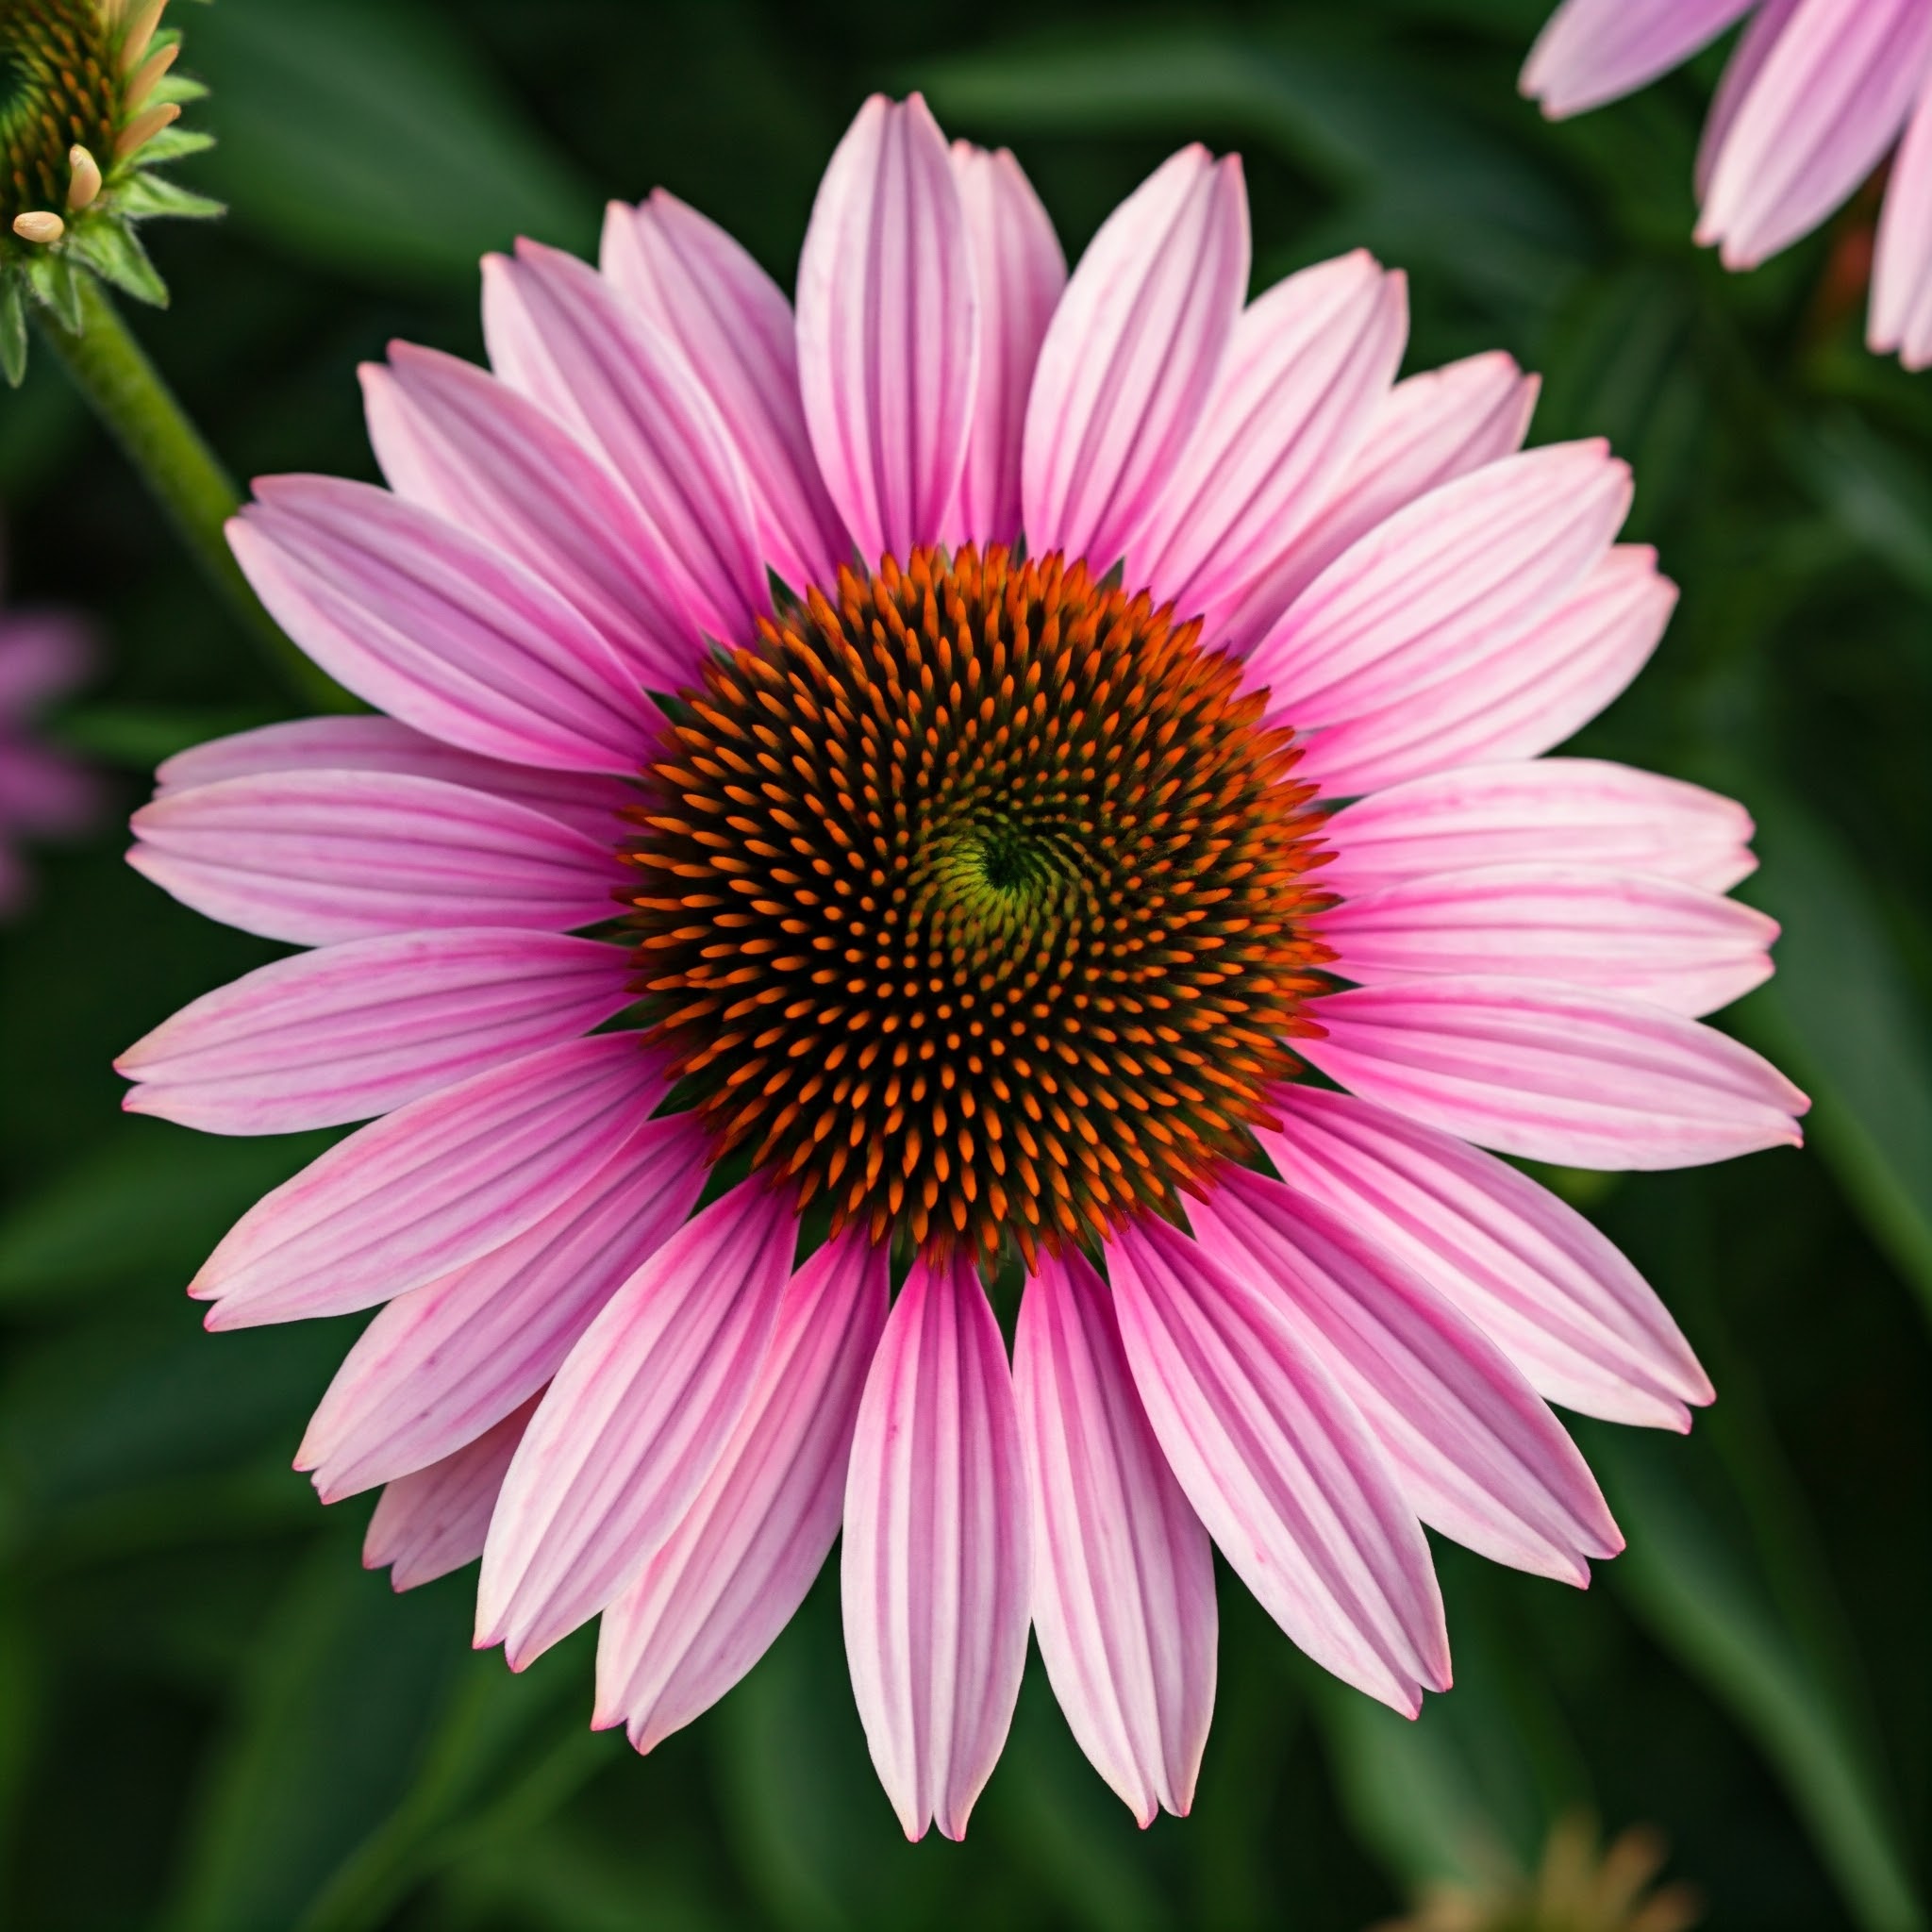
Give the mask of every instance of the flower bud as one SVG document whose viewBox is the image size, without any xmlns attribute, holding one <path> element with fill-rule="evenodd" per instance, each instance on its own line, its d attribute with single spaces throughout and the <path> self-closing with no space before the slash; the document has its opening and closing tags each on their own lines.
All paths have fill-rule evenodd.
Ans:
<svg viewBox="0 0 1932 1932">
<path fill-rule="evenodd" d="M 164 303 L 167 292 L 140 239 L 138 224 L 159 215 L 204 217 L 221 212 L 220 206 L 152 172 L 155 167 L 209 146 L 209 137 L 176 126 L 183 107 L 206 91 L 174 72 L 180 37 L 159 26 L 167 0 L 38 0 L 38 5 L 0 7 L 0 70 L 8 75 L 11 95 L 0 112 L 0 373 L 16 385 L 25 371 L 26 318 L 33 303 L 48 308 L 69 329 L 78 326 L 77 275 L 92 274 L 145 302 Z"/>
</svg>

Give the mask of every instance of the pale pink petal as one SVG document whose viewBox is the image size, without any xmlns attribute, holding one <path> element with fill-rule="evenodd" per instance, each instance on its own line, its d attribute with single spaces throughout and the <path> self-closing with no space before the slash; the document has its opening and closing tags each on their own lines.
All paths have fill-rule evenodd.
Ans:
<svg viewBox="0 0 1932 1932">
<path fill-rule="evenodd" d="M 1575 862 L 1678 881 L 1719 892 L 1751 874 L 1753 822 L 1741 805 L 1689 783 L 1607 761 L 1578 758 L 1541 758 L 1457 769 L 1392 786 L 1350 805 L 1328 820 L 1321 841 L 1335 856 L 1322 873 L 1323 888 L 1351 894 L 1449 871 L 1499 864 Z"/>
<path fill-rule="evenodd" d="M 356 1131 L 257 1203 L 226 1235 L 189 1286 L 191 1296 L 214 1302 L 207 1325 L 226 1328 L 358 1310 L 396 1296 L 477 1258 L 521 1234 L 570 1194 L 652 1111 L 665 1092 L 662 1061 L 632 1033 L 599 1035 L 546 1048 L 416 1101 Z"/>
<path fill-rule="evenodd" d="M 1001 1334 L 970 1257 L 935 1268 L 917 1258 L 891 1313 L 860 1401 L 844 1501 L 841 1584 L 846 1649 L 856 1699 L 875 1768 L 908 1839 L 922 1838 L 930 1820 L 946 1838 L 958 1840 L 1005 1743 L 1022 1677 L 1029 1613 L 1032 1530 L 1011 1380 Z"/>
<path fill-rule="evenodd" d="M 1724 70 L 1702 130 L 1693 174 L 1694 195 L 1701 206 L 1707 193 L 1711 175 L 1738 112 L 1750 94 L 1755 80 L 1802 0 L 1763 0 L 1747 23 Z"/>
<path fill-rule="evenodd" d="M 615 917 L 618 892 L 634 884 L 613 852 L 541 811 L 438 779 L 325 769 L 238 777 L 166 793 L 137 811 L 130 822 L 139 841 L 128 861 L 171 894 L 207 915 L 259 935 L 301 944 L 320 944 L 430 928 L 494 924 L 558 932 Z"/>
<path fill-rule="evenodd" d="M 1249 652 L 1307 585 L 1354 543 L 1407 504 L 1461 475 L 1516 453 L 1527 432 L 1539 389 L 1539 377 L 1524 375 L 1509 356 L 1494 351 L 1406 378 L 1384 396 L 1353 459 L 1333 485 L 1326 504 L 1293 538 L 1283 554 L 1249 586 L 1224 622 L 1227 640 L 1239 653 Z"/>
<path fill-rule="evenodd" d="M 1024 433 L 1023 494 L 1025 533 L 1032 555 L 1059 550 L 1101 575 L 1119 559 L 1150 515 L 1199 425 L 1220 375 L 1247 289 L 1250 245 L 1245 188 L 1238 158 L 1215 162 L 1203 147 L 1191 146 L 1174 155 L 1106 220 L 1075 269 L 1041 345 Z"/>
<path fill-rule="evenodd" d="M 1525 630 L 1491 640 L 1481 656 L 1328 729 L 1316 731 L 1307 742 L 1296 776 L 1314 781 L 1330 796 L 1356 796 L 1459 766 L 1534 757 L 1569 738 L 1624 691 L 1657 648 L 1676 602 L 1676 587 L 1657 572 L 1655 552 L 1647 546 L 1613 546 L 1576 592 Z"/>
<path fill-rule="evenodd" d="M 614 202 L 606 209 L 601 269 L 625 303 L 679 349 L 725 425 L 750 489 L 765 559 L 794 591 L 834 585 L 838 567 L 848 559 L 852 544 L 819 475 L 802 408 L 793 315 L 786 296 L 745 249 L 724 229 L 661 188 L 639 207 Z"/>
<path fill-rule="evenodd" d="M 636 789 L 621 778 L 597 774 L 551 770 L 476 756 L 379 714 L 354 714 L 286 721 L 209 741 L 166 758 L 156 773 L 158 796 L 235 777 L 297 771 L 370 771 L 436 779 L 505 798 L 552 816 L 607 845 L 632 828 L 619 824 L 619 813 L 640 796 Z"/>
<path fill-rule="evenodd" d="M 1177 1480 L 1228 1562 L 1293 1641 L 1327 1671 L 1401 1711 L 1416 1714 L 1424 1688 L 1446 1689 L 1451 1675 L 1441 1605 L 1425 1540 L 1359 1412 L 1269 1296 L 1231 1275 L 1191 1239 L 1151 1216 L 1124 1229 L 1108 1249 L 1121 1334 L 1148 1419 Z"/>
<path fill-rule="evenodd" d="M 1064 258 L 1050 219 L 1015 158 L 1006 148 L 991 153 L 965 142 L 954 142 L 951 152 L 971 247 L 980 307 L 980 347 L 975 399 L 954 522 L 960 542 L 1014 544 L 1020 535 L 1022 447 L 1026 408 L 1040 348 L 1068 277 Z"/>
<path fill-rule="evenodd" d="M 391 1568 L 392 1588 L 407 1591 L 461 1568 L 480 1557 L 503 1478 L 535 1406 L 534 1399 L 441 1461 L 389 1483 L 376 1504 L 365 1539 L 362 1560 L 366 1569 Z"/>
<path fill-rule="evenodd" d="M 1719 244 L 1726 267 L 1752 268 L 1810 231 L 1857 188 L 1891 146 L 1924 83 L 1932 48 L 1932 8 L 1924 0 L 1800 0 L 1751 80 L 1715 154 L 1696 233 L 1699 242 Z"/>
<path fill-rule="evenodd" d="M 123 1103 L 129 1111 L 153 1114 L 208 1132 L 244 1134 L 289 1132 L 368 1119 L 523 1054 L 586 1032 L 633 1001 L 631 962 L 624 949 L 602 942 L 505 927 L 402 934 L 349 942 L 271 963 L 192 1003 L 125 1051 L 114 1065 L 137 1085 Z"/>
<path fill-rule="evenodd" d="M 625 1723 L 634 1747 L 645 1753 L 704 1711 L 745 1674 L 795 1613 L 838 1536 L 858 1399 L 889 1310 L 888 1252 L 850 1233 L 818 1250 L 788 1285 L 756 1388 L 730 1441 L 695 1502 L 641 1575 L 604 1611 L 598 1646 L 596 1727 Z"/>
<path fill-rule="evenodd" d="M 739 1185 L 671 1237 L 610 1297 L 558 1371 L 512 1463 L 491 1531 L 478 1590 L 476 1643 L 505 1643 L 508 1661 L 518 1670 L 611 1602 L 673 1530 L 698 1495 L 752 1395 L 791 1265 L 796 1238 L 794 1204 L 759 1176 Z"/>
<path fill-rule="evenodd" d="M 1050 1682 L 1080 1746 L 1144 1827 L 1162 1808 L 1184 1815 L 1191 1806 L 1214 1701 L 1218 1624 L 1209 1539 L 1168 1467 L 1133 1383 L 1108 1290 L 1076 1249 L 1060 1257 L 1044 1255 L 1022 1299 L 1012 1370 L 1035 1526 L 1033 1617 Z"/>
<path fill-rule="evenodd" d="M 684 1224 L 704 1186 L 710 1152 L 708 1137 L 688 1114 L 646 1122 L 625 1138 L 600 1167 L 594 1154 L 585 1166 L 590 1177 L 527 1230 L 479 1257 L 390 1301 L 349 1351 L 309 1424 L 294 1465 L 309 1472 L 327 1503 L 439 1460 L 547 1385 L 609 1297 Z"/>
<path fill-rule="evenodd" d="M 1375 1246 L 1407 1264 L 1498 1345 L 1541 1394 L 1578 1411 L 1617 1422 L 1683 1430 L 1690 1425 L 1686 1405 L 1703 1406 L 1713 1398 L 1710 1383 L 1662 1302 L 1624 1256 L 1585 1218 L 1508 1163 L 1367 1101 L 1298 1083 L 1276 1094 L 1281 1132 L 1259 1131 L 1259 1139 L 1278 1172 L 1299 1193 L 1325 1204 Z"/>
<path fill-rule="evenodd" d="M 1757 0 L 1565 0 L 1544 27 L 1532 49 L 1521 78 L 1522 92 L 1541 103 L 1546 115 L 1557 119 L 1581 112 L 1634 91 L 1682 63 L 1747 12 Z"/>
<path fill-rule="evenodd" d="M 693 681 L 703 640 L 675 589 L 679 573 L 615 475 L 547 412 L 482 369 L 440 352 L 397 341 L 389 365 L 364 364 L 360 372 L 372 445 L 392 490 L 517 560 L 543 580 L 585 617 L 646 688 L 670 693 Z"/>
<path fill-rule="evenodd" d="M 1288 609 L 1246 660 L 1248 684 L 1271 690 L 1270 719 L 1303 730 L 1347 722 L 1491 658 L 1501 641 L 1521 635 L 1574 592 L 1605 556 L 1629 508 L 1630 472 L 1600 441 L 1547 446 L 1504 458 L 1413 501 L 1345 552 Z"/>
<path fill-rule="evenodd" d="M 1407 282 L 1358 251 L 1285 278 L 1246 308 L 1238 321 L 1221 378 L 1201 424 L 1142 531 L 1129 546 L 1124 577 L 1130 586 L 1151 589 L 1157 603 L 1174 602 L 1183 617 L 1202 616 L 1206 644 L 1219 646 L 1229 618 L 1257 581 L 1270 575 L 1326 499 L 1331 485 L 1352 459 L 1392 384 L 1407 337 Z"/>
<path fill-rule="evenodd" d="M 805 417 L 825 485 L 869 567 L 887 552 L 905 562 L 912 547 L 946 539 L 974 408 L 981 313 L 964 210 L 945 142 L 922 95 L 895 103 L 876 94 L 865 103 L 833 156 L 819 188 L 800 260 L 797 292 L 798 358 Z"/>
<path fill-rule="evenodd" d="M 723 641 L 748 645 L 770 602 L 751 496 L 724 425 L 675 344 L 631 312 L 605 278 L 573 256 L 521 241 L 514 259 L 491 255 L 484 262 L 484 328 L 492 368 L 508 384 L 540 404 L 609 461 L 655 534 L 666 581 L 697 628 Z"/>
<path fill-rule="evenodd" d="M 1297 1050 L 1339 1084 L 1421 1122 L 1508 1154 L 1566 1165 L 1612 1170 L 1670 1168 L 1704 1164 L 1775 1145 L 1800 1144 L 1796 1118 L 1809 1103 L 1762 1058 L 1712 1028 L 1656 1008 L 1600 992 L 1499 977 L 1463 977 L 1352 990 L 1322 998 L 1311 1010 L 1326 1037 L 1296 1041 Z"/>
<path fill-rule="evenodd" d="M 429 512 L 371 486 L 333 477 L 280 476 L 258 479 L 255 499 L 226 526 L 234 554 L 264 605 L 306 653 L 358 697 L 432 735 L 484 756 L 573 771 L 628 773 L 648 754 L 661 722 L 630 671 L 584 618 L 523 566 Z"/>
<path fill-rule="evenodd" d="M 1430 874 L 1353 894 L 1318 920 L 1319 937 L 1334 950 L 1333 972 L 1365 985 L 1398 985 L 1450 974 L 1518 976 L 1616 993 L 1696 1018 L 1728 1004 L 1770 977 L 1777 922 L 1734 900 L 1674 881 L 1580 865 L 1517 864 Z"/>
<path fill-rule="evenodd" d="M 1932 367 L 1932 85 L 1924 90 L 1893 162 L 1878 230 L 1868 344 L 1878 353 L 1898 353 L 1908 371 Z"/>
<path fill-rule="evenodd" d="M 1544 1404 L 1501 1352 L 1407 1266 L 1337 1215 L 1274 1180 L 1231 1168 L 1207 1203 L 1189 1208 L 1198 1241 L 1230 1274 L 1274 1300 L 1357 1406 L 1387 1457 L 1404 1496 L 1424 1523 L 1489 1557 L 1531 1572 L 1587 1586 L 1589 1558 L 1613 1557 L 1624 1543 L 1583 1458 Z"/>
</svg>

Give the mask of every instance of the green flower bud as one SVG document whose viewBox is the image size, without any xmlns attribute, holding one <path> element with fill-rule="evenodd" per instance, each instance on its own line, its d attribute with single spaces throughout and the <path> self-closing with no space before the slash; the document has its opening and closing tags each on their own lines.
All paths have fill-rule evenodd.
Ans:
<svg viewBox="0 0 1932 1932">
<path fill-rule="evenodd" d="M 91 273 L 145 302 L 165 304 L 167 292 L 139 237 L 138 223 L 156 216 L 207 217 L 222 212 L 220 205 L 154 174 L 153 167 L 209 146 L 210 137 L 176 125 L 183 108 L 206 91 L 171 71 L 179 50 L 179 34 L 158 30 L 166 0 L 0 0 L 0 373 L 17 385 L 25 370 L 28 305 L 42 303 L 70 330 L 79 327 L 77 275 Z"/>
</svg>

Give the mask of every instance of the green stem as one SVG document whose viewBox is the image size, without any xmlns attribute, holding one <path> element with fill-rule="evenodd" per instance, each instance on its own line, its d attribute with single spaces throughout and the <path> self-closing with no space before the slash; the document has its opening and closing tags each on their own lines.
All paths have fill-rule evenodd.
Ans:
<svg viewBox="0 0 1932 1932">
<path fill-rule="evenodd" d="M 232 557 L 223 527 L 241 502 L 235 486 L 95 278 L 78 275 L 81 326 L 72 331 L 49 308 L 39 308 L 36 317 L 43 336 L 162 507 L 200 567 L 275 667 L 284 681 L 305 703 L 332 710 L 357 709 L 356 702 L 291 642 L 261 604 Z"/>
</svg>

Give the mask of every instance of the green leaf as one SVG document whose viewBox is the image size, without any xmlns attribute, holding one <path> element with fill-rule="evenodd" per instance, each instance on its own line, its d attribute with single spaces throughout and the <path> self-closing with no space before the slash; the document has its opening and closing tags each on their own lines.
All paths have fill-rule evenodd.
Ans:
<svg viewBox="0 0 1932 1932">
<path fill-rule="evenodd" d="M 52 310 L 66 328 L 77 332 L 82 325 L 79 291 L 71 255 L 81 254 L 78 234 L 71 235 L 62 249 L 36 248 L 26 258 L 25 270 L 27 281 L 37 298 Z"/>
<path fill-rule="evenodd" d="M 226 1739 L 215 1757 L 192 1824 L 184 1883 L 163 1923 L 170 1932 L 256 1932 L 266 1926 L 293 1927 L 336 1872 L 409 1792 L 469 1670 L 503 1668 L 499 1659 L 478 1657 L 467 1648 L 468 1593 L 459 1587 L 429 1588 L 397 1597 L 378 1576 L 362 1572 L 345 1537 L 327 1536 L 298 1573 L 278 1612 L 260 1632 Z"/>
<path fill-rule="evenodd" d="M 151 136 L 139 151 L 137 158 L 142 168 L 146 169 L 204 153 L 215 145 L 215 136 L 202 129 L 184 127 L 178 122 Z"/>
<path fill-rule="evenodd" d="M 403 284 L 471 284 L 481 255 L 525 233 L 578 249 L 593 242 L 600 205 L 476 58 L 462 27 L 411 0 L 229 0 L 194 25 L 194 58 L 214 87 L 207 119 L 221 142 L 203 172 L 208 184 L 235 208 L 237 223 L 331 267 Z"/>
<path fill-rule="evenodd" d="M 183 1285 L 238 1215 L 332 1142 L 334 1136 L 314 1134 L 259 1139 L 202 1136 L 158 1122 L 125 1116 L 101 1144 L 41 1191 L 0 1215 L 0 1307 L 17 1308 L 64 1301 L 137 1275 L 143 1280 L 173 1275 Z"/>
<path fill-rule="evenodd" d="M 25 376 L 27 364 L 27 346 L 25 307 L 19 277 L 10 273 L 0 272 L 0 370 L 10 388 L 18 389 Z"/>
<path fill-rule="evenodd" d="M 1608 1573 L 1658 1639 L 1729 1707 L 1775 1769 L 1865 1932 L 1922 1932 L 1925 1923 L 1884 1790 L 1859 1725 L 1844 1707 L 1828 1667 L 1806 1634 L 1779 1610 L 1775 1593 L 1726 1530 L 1726 1522 L 1747 1514 L 1741 1502 L 1720 1518 L 1702 1504 L 1673 1458 L 1693 1453 L 1691 1444 L 1662 1441 L 1635 1430 L 1591 1428 L 1590 1452 L 1629 1545 Z"/>
<path fill-rule="evenodd" d="M 1786 439 L 1788 458 L 1808 491 L 1845 533 L 1923 596 L 1932 596 L 1932 477 L 1899 446 L 1886 440 L 1857 416 L 1845 413 L 1825 419 L 1813 429 L 1793 429 Z"/>
<path fill-rule="evenodd" d="M 1874 1238 L 1932 1310 L 1932 1048 L 1911 982 L 1857 858 L 1797 800 L 1754 786 L 1764 865 L 1750 892 L 1783 924 L 1775 976 L 1737 1011 L 1738 1021 L 1813 1097 L 1807 1131 Z"/>
<path fill-rule="evenodd" d="M 76 231 L 70 245 L 75 255 L 108 281 L 141 301 L 156 307 L 166 307 L 169 291 L 131 226 L 116 219 L 90 222 Z"/>
<path fill-rule="evenodd" d="M 164 217 L 205 219 L 218 217 L 227 212 L 224 203 L 190 191 L 166 178 L 143 171 L 134 176 L 116 193 L 116 211 L 131 219 Z"/>
<path fill-rule="evenodd" d="M 1180 27 L 1067 41 L 1023 40 L 923 65 L 914 74 L 942 116 L 1007 130 L 1202 133 L 1209 128 L 1241 130 L 1353 197 L 1348 235 L 1412 266 L 1425 261 L 1482 293 L 1546 308 L 1574 276 L 1579 224 L 1544 172 L 1473 125 L 1412 75 L 1392 47 L 1367 54 L 1334 46 L 1321 31 L 1299 27 L 1252 34 L 1223 27 Z"/>
</svg>

